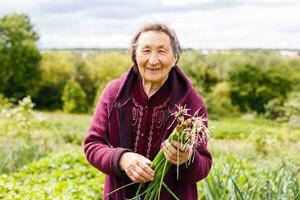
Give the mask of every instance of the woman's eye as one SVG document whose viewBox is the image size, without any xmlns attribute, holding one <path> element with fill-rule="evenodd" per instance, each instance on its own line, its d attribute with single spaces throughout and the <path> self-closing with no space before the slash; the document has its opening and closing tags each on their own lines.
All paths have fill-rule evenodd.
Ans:
<svg viewBox="0 0 300 200">
<path fill-rule="evenodd" d="M 151 51 L 148 49 L 146 49 L 141 51 L 144 53 L 149 53 Z"/>
<path fill-rule="evenodd" d="M 162 53 L 166 53 L 166 51 L 164 50 L 160 50 L 157 52 Z"/>
</svg>

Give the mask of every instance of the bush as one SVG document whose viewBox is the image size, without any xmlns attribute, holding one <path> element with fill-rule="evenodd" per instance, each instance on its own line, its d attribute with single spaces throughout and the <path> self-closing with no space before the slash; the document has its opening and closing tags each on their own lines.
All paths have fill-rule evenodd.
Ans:
<svg viewBox="0 0 300 200">
<path fill-rule="evenodd" d="M 11 102 L 6 98 L 5 98 L 3 94 L 0 93 L 0 113 L 2 109 L 4 109 L 8 108 L 12 106 Z"/>
<path fill-rule="evenodd" d="M 272 119 L 276 119 L 279 121 L 287 121 L 292 125 L 295 127 L 300 127 L 299 123 L 300 113 L 300 93 L 298 92 L 291 92 L 288 96 L 287 100 L 284 102 L 280 99 L 274 99 L 268 102 L 266 106 L 266 111 L 265 116 L 268 118 Z"/>
<path fill-rule="evenodd" d="M 82 88 L 80 86 L 75 80 L 71 79 L 70 79 L 65 86 L 62 98 L 63 104 L 63 109 L 65 112 L 72 113 L 83 113 L 87 111 L 87 108 L 86 95 Z"/>
<path fill-rule="evenodd" d="M 212 92 L 208 94 L 208 95 L 205 99 L 205 100 L 210 117 L 216 118 L 227 115 L 233 115 L 238 113 L 238 108 L 237 106 L 233 106 L 230 97 L 230 87 L 228 83 L 226 82 L 221 82 L 217 84 L 212 88 Z"/>
<path fill-rule="evenodd" d="M 197 90 L 202 93 L 206 93 L 211 92 L 211 88 L 215 85 L 220 81 L 221 77 L 219 73 L 214 65 L 210 65 L 203 63 L 204 56 L 201 53 L 197 52 L 185 52 L 184 56 L 180 62 L 180 65 L 188 76 L 192 81 Z"/>
<path fill-rule="evenodd" d="M 78 82 L 85 93 L 86 94 L 86 98 L 88 105 L 92 105 L 95 95 L 96 91 L 95 82 L 93 79 L 93 73 L 87 66 L 82 54 L 78 53 L 77 52 L 74 56 L 74 69 L 75 67 L 74 79 Z"/>
<path fill-rule="evenodd" d="M 37 94 L 33 98 L 34 102 L 36 102 L 38 108 L 56 109 L 60 109 L 63 107 L 63 103 L 61 99 L 65 85 L 66 85 L 66 81 L 70 79 L 75 72 L 73 60 L 74 60 L 74 55 L 70 52 L 56 51 L 52 52 L 43 52 L 42 56 L 41 69 L 41 80 L 39 83 L 39 90 Z"/>
<path fill-rule="evenodd" d="M 265 117 L 269 118 L 270 119 L 279 119 L 284 120 L 285 118 L 285 110 L 283 106 L 283 102 L 284 103 L 282 99 L 277 98 L 269 101 L 265 106 Z"/>
<path fill-rule="evenodd" d="M 286 69 L 274 68 L 276 67 L 265 68 L 261 66 L 247 64 L 242 66 L 234 68 L 230 72 L 229 76 L 229 80 L 231 87 L 231 97 L 233 104 L 238 105 L 242 111 L 255 111 L 258 113 L 265 113 L 265 107 L 270 100 L 278 98 L 285 100 L 287 95 L 291 90 L 292 86 L 292 82 L 287 74 L 288 72 L 283 73 Z"/>
<path fill-rule="evenodd" d="M 14 137 L 19 137 L 19 135 L 22 135 L 22 137 L 27 137 L 25 138 L 30 139 L 31 137 L 30 133 L 32 129 L 38 127 L 43 126 L 44 120 L 43 116 L 41 115 L 36 114 L 33 110 L 34 104 L 31 100 L 31 96 L 28 96 L 18 101 L 18 105 L 14 107 L 13 106 L 2 109 L 1 113 L 5 120 L 4 122 L 3 129 L 2 131 L 7 135 Z"/>
</svg>

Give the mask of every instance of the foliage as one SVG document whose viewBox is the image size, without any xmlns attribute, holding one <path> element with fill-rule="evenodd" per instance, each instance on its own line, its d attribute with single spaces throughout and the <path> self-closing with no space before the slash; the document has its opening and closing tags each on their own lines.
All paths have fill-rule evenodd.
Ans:
<svg viewBox="0 0 300 200">
<path fill-rule="evenodd" d="M 180 65 L 189 76 L 192 80 L 194 85 L 198 90 L 200 92 L 210 93 L 212 87 L 219 81 L 220 81 L 220 76 L 218 72 L 214 66 L 203 62 L 205 58 L 203 57 L 205 56 L 200 53 L 195 51 L 196 52 L 185 52 L 180 62 Z"/>
<path fill-rule="evenodd" d="M 247 118 L 247 116 L 242 116 L 239 118 L 233 118 L 235 117 L 227 118 L 222 118 L 222 120 L 209 120 L 209 126 L 212 131 L 213 137 L 214 139 L 239 140 L 247 140 L 247 139 L 255 141 L 257 137 L 263 137 L 268 136 L 268 138 L 272 138 L 279 141 L 294 141 L 300 139 L 300 129 L 296 129 L 288 124 L 286 123 L 279 123 L 275 121 L 272 121 L 254 116 L 254 118 Z"/>
<path fill-rule="evenodd" d="M 116 51 L 112 52 L 108 51 L 101 52 L 91 51 L 84 52 L 78 51 L 47 51 L 43 52 L 43 58 L 41 64 L 41 70 L 42 78 L 37 87 L 39 87 L 38 93 L 33 98 L 36 103 L 38 108 L 55 109 L 60 109 L 63 107 L 62 96 L 67 80 L 72 79 L 79 83 L 86 95 L 86 101 L 89 106 L 88 110 L 93 110 L 93 103 L 97 98 L 97 89 L 101 85 L 105 85 L 113 79 L 119 76 L 129 68 L 130 64 L 130 56 L 125 52 L 120 52 Z"/>
<path fill-rule="evenodd" d="M 65 112 L 72 113 L 82 113 L 86 112 L 87 108 L 86 95 L 82 88 L 81 87 L 75 80 L 71 79 L 66 83 L 64 90 L 62 98 L 63 104 L 63 109 Z"/>
<path fill-rule="evenodd" d="M 45 145 L 44 141 L 36 141 L 31 140 L 29 141 L 23 138 L 2 138 L 4 137 L 0 138 L 0 155 L 1 159 L 0 166 L 0 173 L 7 173 L 16 172 L 18 169 L 31 162 L 37 160 L 42 157 L 46 155 L 46 154 L 50 149 L 51 148 L 46 145 Z"/>
<path fill-rule="evenodd" d="M 92 79 L 96 87 L 97 88 L 100 83 L 104 82 L 108 83 L 107 82 L 118 77 L 123 73 L 129 69 L 131 65 L 130 56 L 127 52 L 119 51 L 104 51 L 102 52 L 87 52 L 87 54 L 85 57 L 86 64 L 88 69 L 92 76 Z"/>
<path fill-rule="evenodd" d="M 15 97 L 17 100 L 29 94 L 34 95 L 37 89 L 36 85 L 40 77 L 40 69 L 39 67 L 41 56 L 37 47 L 36 43 L 39 37 L 37 33 L 35 32 L 28 16 L 21 14 L 11 14 L 0 18 L 0 32 L 1 38 L 6 38 L 1 40 L 0 45 L 0 93 L 3 93 L 7 97 Z"/>
<path fill-rule="evenodd" d="M 81 151 L 72 149 L 67 149 L 63 152 L 50 155 L 21 169 L 19 172 L 8 175 L 0 175 L 0 198 L 9 200 L 28 199 L 101 199 L 101 196 L 103 188 L 103 176 L 95 169 L 88 165 Z"/>
<path fill-rule="evenodd" d="M 14 172 L 25 165 L 31 162 L 39 159 L 44 156 L 49 152 L 57 151 L 62 146 L 70 144 L 81 145 L 85 134 L 87 130 L 90 116 L 72 115 L 53 113 L 43 113 L 42 115 L 44 119 L 48 119 L 31 128 L 29 132 L 24 129 L 19 131 L 17 136 L 5 131 L 1 132 L 0 137 L 0 154 L 1 158 L 0 165 L 0 173 L 9 173 Z M 0 118 L 0 122 L 8 123 L 5 119 Z M 41 116 L 40 112 L 37 116 Z"/>
<path fill-rule="evenodd" d="M 41 126 L 43 122 L 44 121 L 43 116 L 37 114 L 33 111 L 34 103 L 32 103 L 31 98 L 32 97 L 28 96 L 23 98 L 23 99 L 18 101 L 18 105 L 14 107 L 8 107 L 1 110 L 1 113 L 5 120 L 5 123 L 4 123 L 2 132 L 14 137 L 18 137 L 21 134 L 26 135 L 24 136 L 30 137 L 30 131 L 35 127 Z"/>
<path fill-rule="evenodd" d="M 282 70 L 274 68 L 266 68 L 259 66 L 247 64 L 239 67 L 234 68 L 230 71 L 229 76 L 229 80 L 231 87 L 231 96 L 232 102 L 240 107 L 241 111 L 255 111 L 259 113 L 264 113 L 266 104 L 273 99 L 278 98 L 285 99 L 292 86 L 292 82 L 288 77 Z"/>
<path fill-rule="evenodd" d="M 57 109 L 62 108 L 63 104 L 61 99 L 66 81 L 70 79 L 75 72 L 73 65 L 74 57 L 71 52 L 64 52 L 60 51 L 54 52 L 50 52 L 46 51 L 48 52 L 43 52 L 42 56 L 41 69 L 41 80 L 38 85 L 39 89 L 37 94 L 33 98 L 34 102 L 36 102 L 38 108 Z"/>
<path fill-rule="evenodd" d="M 16 170 L 24 165 L 45 155 L 45 153 L 49 148 L 45 144 L 43 140 L 34 140 L 37 139 L 33 136 L 32 131 L 38 128 L 44 127 L 45 125 L 44 117 L 41 115 L 33 111 L 34 103 L 33 104 L 29 95 L 21 100 L 19 100 L 17 106 L 13 105 L 9 100 L 5 100 L 7 106 L 2 107 L 1 112 L 2 120 L 0 120 L 1 124 L 0 135 L 0 156 L 1 154 L 0 172 L 5 173 L 16 171 Z"/>
<path fill-rule="evenodd" d="M 88 105 L 92 105 L 95 97 L 96 91 L 97 89 L 92 76 L 93 72 L 88 68 L 86 63 L 82 55 L 83 54 L 77 53 L 75 54 L 74 55 L 74 67 L 75 69 L 74 78 L 80 85 L 87 96 L 86 97 L 86 98 Z"/>
<path fill-rule="evenodd" d="M 3 94 L 0 93 L 0 112 L 3 108 L 4 109 L 8 108 L 12 106 L 10 101 L 6 98 L 5 98 Z"/>
<path fill-rule="evenodd" d="M 280 98 L 276 98 L 271 100 L 265 105 L 265 117 L 271 119 L 280 119 L 284 121 L 285 115 L 285 110 L 283 106 L 284 103 L 282 99 Z"/>
<path fill-rule="evenodd" d="M 299 128 L 300 126 L 300 98 L 300 93 L 298 92 L 291 92 L 285 102 L 283 102 L 279 99 L 274 99 L 269 102 L 266 106 L 266 111 L 265 116 L 268 118 L 272 119 L 276 119 L 279 121 L 288 121 L 292 125 Z"/>
<path fill-rule="evenodd" d="M 213 167 L 206 181 L 202 181 L 198 183 L 200 199 L 209 198 L 204 195 L 210 195 L 209 186 L 217 199 L 224 199 L 237 198 L 239 191 L 245 199 L 250 199 L 256 193 L 255 199 L 271 199 L 265 195 L 271 196 L 275 199 L 279 197 L 287 197 L 287 199 L 297 199 L 299 194 L 299 169 L 299 157 L 298 152 L 299 146 L 300 130 L 290 127 L 288 123 L 279 123 L 273 120 L 260 119 L 256 116 L 247 115 L 239 118 L 223 118 L 217 121 L 210 120 L 210 125 L 213 129 L 213 140 L 209 142 L 209 148 L 213 155 Z M 0 134 L 0 170 L 0 198 L 7 199 L 101 199 L 103 188 L 104 174 L 100 173 L 86 162 L 82 150 L 81 142 L 88 127 L 91 115 L 72 115 L 60 112 L 43 113 L 48 119 L 45 126 L 32 128 L 30 132 L 32 140 L 26 140 L 21 133 L 18 138 L 13 139 L 8 135 Z M 267 150 L 267 156 L 263 154 L 263 149 Z M 257 139 L 257 148 L 254 146 Z M 5 119 L 1 118 L 0 123 Z"/>
<path fill-rule="evenodd" d="M 67 143 L 77 145 L 82 145 L 83 139 L 87 131 L 90 119 L 90 116 L 81 116 L 68 115 L 60 113 L 61 114 L 48 114 L 49 119 L 50 118 L 54 117 L 56 119 L 49 120 L 47 121 L 47 125 L 49 128 L 52 139 L 56 143 L 61 144 L 65 144 Z"/>
<path fill-rule="evenodd" d="M 15 97 L 19 99 L 30 93 L 38 108 L 47 109 L 63 109 L 62 95 L 68 79 L 73 79 L 78 83 L 84 92 L 88 108 L 84 108 L 84 112 L 93 110 L 94 106 L 98 99 L 102 89 L 110 81 L 118 77 L 130 67 L 131 63 L 129 52 L 123 50 L 109 51 L 97 51 L 93 50 L 83 51 L 78 50 L 64 51 L 43 51 L 41 66 L 39 66 L 41 56 L 37 50 L 36 43 L 38 36 L 26 15 L 13 14 L 5 16 L 0 19 L 0 93 L 7 97 Z M 287 58 L 281 56 L 279 51 L 265 50 L 232 50 L 198 51 L 184 50 L 179 63 L 185 72 L 192 81 L 194 86 L 206 101 L 209 112 L 215 117 L 242 112 L 256 112 L 272 118 L 280 118 L 286 111 L 281 110 L 286 101 L 287 94 L 292 91 L 298 91 L 300 87 L 300 61 L 299 57 Z M 292 115 L 293 121 L 297 120 L 297 116 Z"/>
<path fill-rule="evenodd" d="M 277 164 L 265 162 L 255 164 L 250 162 L 250 160 L 241 158 L 231 155 L 224 155 L 218 159 L 216 164 L 214 165 L 211 173 L 202 183 L 199 188 L 201 199 L 206 199 L 210 200 L 217 199 L 288 199 L 300 199 L 299 180 L 297 180 L 297 175 L 300 171 L 299 165 L 294 161 L 284 161 L 280 164 Z"/>
<path fill-rule="evenodd" d="M 230 96 L 230 86 L 225 80 L 224 82 L 220 82 L 215 85 L 212 89 L 211 93 L 210 93 L 206 96 L 205 101 L 209 115 L 210 119 L 215 118 L 219 118 L 223 116 L 229 116 L 233 114 L 238 113 L 239 111 L 237 106 L 233 106 L 232 103 Z"/>
</svg>

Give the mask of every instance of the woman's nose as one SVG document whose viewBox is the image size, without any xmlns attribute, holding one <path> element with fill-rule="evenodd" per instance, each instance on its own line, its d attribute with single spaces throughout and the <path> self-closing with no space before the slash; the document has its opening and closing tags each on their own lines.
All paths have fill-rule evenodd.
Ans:
<svg viewBox="0 0 300 200">
<path fill-rule="evenodd" d="M 158 56 L 154 53 L 153 52 L 150 56 L 149 61 L 148 60 L 149 64 L 154 65 L 158 64 L 159 62 Z"/>
</svg>

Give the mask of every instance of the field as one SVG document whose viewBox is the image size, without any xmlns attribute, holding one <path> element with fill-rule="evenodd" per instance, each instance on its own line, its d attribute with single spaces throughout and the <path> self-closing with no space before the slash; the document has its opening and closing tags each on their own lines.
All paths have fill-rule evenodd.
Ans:
<svg viewBox="0 0 300 200">
<path fill-rule="evenodd" d="M 44 118 L 40 122 L 19 130 L 15 123 L 16 119 L 11 121 L 7 118 L 1 118 L 0 147 L 1 162 L 0 167 L 0 199 L 101 199 L 104 179 L 104 175 L 92 167 L 86 162 L 81 145 L 84 136 L 91 120 L 91 115 L 74 115 L 57 112 L 35 112 L 34 115 Z M 213 134 L 209 144 L 209 148 L 213 155 L 214 164 L 208 178 L 198 183 L 199 199 L 299 199 L 300 161 L 300 129 L 296 129 L 285 123 L 280 123 L 251 116 L 243 116 L 239 118 L 223 118 L 216 121 L 210 120 L 210 127 Z"/>
</svg>

